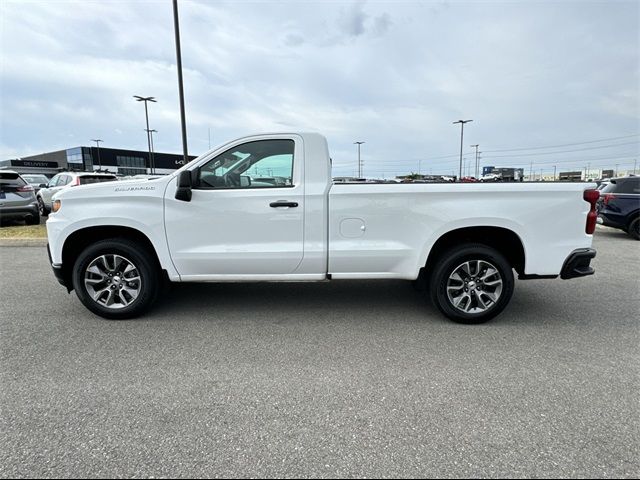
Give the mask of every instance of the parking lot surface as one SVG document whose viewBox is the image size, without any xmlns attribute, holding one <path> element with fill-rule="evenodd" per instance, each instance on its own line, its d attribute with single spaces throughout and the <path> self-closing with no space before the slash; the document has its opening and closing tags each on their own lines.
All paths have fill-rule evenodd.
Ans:
<svg viewBox="0 0 640 480">
<path fill-rule="evenodd" d="M 598 252 L 595 276 L 571 280 L 518 281 L 512 303 L 503 314 L 486 325 L 466 326 L 448 322 L 406 281 L 335 282 L 312 284 L 228 284 L 178 285 L 144 318 L 118 322 L 102 320 L 89 312 L 54 280 L 44 248 L 0 248 L 1 319 L 0 324 L 0 476 L 5 477 L 257 477 L 639 477 L 640 465 L 640 244 L 620 231 L 599 227 L 594 244 Z"/>
</svg>

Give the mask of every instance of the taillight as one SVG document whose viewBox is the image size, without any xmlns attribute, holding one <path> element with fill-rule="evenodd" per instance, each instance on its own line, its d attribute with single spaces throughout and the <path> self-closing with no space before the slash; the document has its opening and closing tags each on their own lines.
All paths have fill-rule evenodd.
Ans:
<svg viewBox="0 0 640 480">
<path fill-rule="evenodd" d="M 608 205 L 610 201 L 616 198 L 617 197 L 613 194 L 605 194 L 604 197 L 603 201 L 604 205 Z"/>
<path fill-rule="evenodd" d="M 78 177 L 80 176 L 76 177 L 74 181 L 71 185 L 72 186 L 76 186 L 80 185 L 80 177 Z"/>
<path fill-rule="evenodd" d="M 583 199 L 590 203 L 590 210 L 587 215 L 586 227 L 585 230 L 587 234 L 593 234 L 595 230 L 597 219 L 596 204 L 598 200 L 600 195 L 599 191 L 595 190 L 585 190 L 583 194 Z"/>
<path fill-rule="evenodd" d="M 33 192 L 34 190 L 33 186 L 29 184 L 22 186 L 17 188 L 17 191 L 20 192 Z"/>
</svg>

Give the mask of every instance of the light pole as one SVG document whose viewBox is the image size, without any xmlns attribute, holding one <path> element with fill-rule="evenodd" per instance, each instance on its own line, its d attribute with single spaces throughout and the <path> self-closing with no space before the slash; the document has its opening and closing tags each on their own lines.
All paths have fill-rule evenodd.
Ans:
<svg viewBox="0 0 640 480">
<path fill-rule="evenodd" d="M 147 102 L 152 102 L 156 103 L 155 97 L 145 97 L 134 95 L 137 101 L 144 102 L 145 107 L 146 125 L 147 136 L 149 152 L 149 164 L 151 172 L 153 172 L 153 163 L 151 149 L 151 141 L 149 131 L 149 124 L 148 113 Z"/>
<path fill-rule="evenodd" d="M 477 179 L 479 175 L 478 166 L 479 168 L 478 161 L 478 150 L 479 144 L 474 144 L 476 145 L 470 145 L 470 146 L 475 148 L 475 178 Z"/>
<path fill-rule="evenodd" d="M 463 140 L 464 124 L 467 123 L 474 121 L 472 120 L 459 120 L 455 122 L 452 123 L 455 124 L 461 123 L 461 131 L 460 152 L 460 157 L 459 172 L 460 176 L 458 180 L 459 181 L 461 180 L 462 176 L 462 160 Z"/>
<path fill-rule="evenodd" d="M 556 168 L 557 168 L 554 164 L 554 173 L 553 180 L 555 183 L 556 179 Z"/>
<path fill-rule="evenodd" d="M 99 170 L 101 170 L 101 166 L 100 151 L 99 143 L 104 141 L 100 139 L 92 139 L 90 140 L 96 142 L 97 148 L 97 154 L 99 166 Z"/>
<path fill-rule="evenodd" d="M 358 145 L 358 154 L 358 178 L 362 178 L 362 174 L 363 166 L 361 160 L 361 145 L 365 143 L 366 142 L 358 141 L 353 143 Z"/>
<path fill-rule="evenodd" d="M 187 145 L 186 122 L 184 99 L 184 97 L 181 51 L 180 43 L 179 24 L 178 9 L 177 0 L 173 0 L 173 6 L 174 26 L 176 51 L 178 78 L 179 96 L 180 103 L 181 123 L 184 162 L 185 166 L 189 162 Z"/>
<path fill-rule="evenodd" d="M 155 155 L 153 139 L 153 133 L 158 133 L 158 131 L 154 129 L 152 129 L 147 131 L 150 137 L 151 153 L 153 161 L 152 160 L 153 168 L 150 173 L 153 175 L 154 173 L 155 175 Z"/>
</svg>

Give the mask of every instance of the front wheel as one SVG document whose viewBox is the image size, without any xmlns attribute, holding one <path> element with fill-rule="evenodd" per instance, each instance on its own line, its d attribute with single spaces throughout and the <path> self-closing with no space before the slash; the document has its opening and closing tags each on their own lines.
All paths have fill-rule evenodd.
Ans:
<svg viewBox="0 0 640 480">
<path fill-rule="evenodd" d="M 80 301 L 90 310 L 100 316 L 110 319 L 124 319 L 138 316 L 149 309 L 157 297 L 160 285 L 159 267 L 150 253 L 142 249 L 135 243 L 127 239 L 117 238 L 100 241 L 86 248 L 75 261 L 72 278 L 74 288 Z"/>
<path fill-rule="evenodd" d="M 48 208 L 46 206 L 43 201 L 42 197 L 38 196 L 37 198 L 39 214 L 44 217 L 48 216 L 49 212 Z"/>
<path fill-rule="evenodd" d="M 484 323 L 497 315 L 509 304 L 514 288 L 514 280 L 512 268 L 503 255 L 493 248 L 480 244 L 466 244 L 455 247 L 443 253 L 437 261 L 431 277 L 430 288 L 430 295 L 433 302 L 443 314 L 455 322 L 469 324 Z"/>
<path fill-rule="evenodd" d="M 637 240 L 640 240 L 640 218 L 636 218 L 636 219 L 632 221 L 629 225 L 628 229 L 626 230 L 629 235 L 633 238 Z"/>
</svg>

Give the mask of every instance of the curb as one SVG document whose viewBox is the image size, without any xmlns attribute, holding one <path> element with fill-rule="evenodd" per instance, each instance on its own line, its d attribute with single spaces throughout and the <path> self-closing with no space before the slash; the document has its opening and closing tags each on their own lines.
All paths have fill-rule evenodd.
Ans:
<svg viewBox="0 0 640 480">
<path fill-rule="evenodd" d="M 0 247 L 46 247 L 48 242 L 47 238 L 7 238 L 3 239 L 0 239 Z"/>
</svg>

